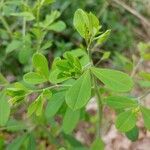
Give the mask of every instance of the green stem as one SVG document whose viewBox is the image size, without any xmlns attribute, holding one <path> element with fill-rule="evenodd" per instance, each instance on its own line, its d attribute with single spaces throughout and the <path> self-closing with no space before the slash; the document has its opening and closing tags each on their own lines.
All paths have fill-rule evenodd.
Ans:
<svg viewBox="0 0 150 150">
<path fill-rule="evenodd" d="M 38 4 L 36 16 L 37 23 L 37 27 L 40 32 L 40 23 L 39 25 L 40 21 L 40 11 L 41 7 L 40 4 L 40 0 L 38 0 Z M 41 37 L 38 36 L 37 43 L 37 51 L 41 50 L 40 49 L 41 43 Z"/>
<path fill-rule="evenodd" d="M 102 120 L 103 114 L 102 116 L 103 111 L 103 107 L 100 94 L 98 86 L 97 80 L 93 74 L 91 74 L 94 86 L 95 94 L 97 102 L 98 107 L 97 110 L 98 108 L 97 112 L 98 118 L 97 124 L 96 137 L 99 138 L 101 137 L 101 130 Z M 91 61 L 92 66 L 95 66 L 93 64 L 92 57 L 92 53 L 90 48 L 91 44 L 91 39 L 88 45 L 87 43 L 87 50 L 89 57 L 90 63 Z"/>
<path fill-rule="evenodd" d="M 101 100 L 101 98 L 98 86 L 97 81 L 97 80 L 93 75 L 94 88 L 97 102 L 98 109 L 97 107 L 98 110 L 97 111 L 98 118 L 97 125 L 96 137 L 99 138 L 101 137 L 101 130 L 102 120 L 103 114 L 102 116 L 103 110 L 103 106 Z"/>
<path fill-rule="evenodd" d="M 48 90 L 62 87 L 70 87 L 73 85 L 53 85 L 42 89 L 32 90 L 31 90 L 23 96 L 25 96 L 25 97 L 30 95 L 34 93 L 39 93 L 44 91 L 42 90 Z M 10 98 L 8 102 L 11 103 L 13 102 L 10 102 L 14 99 L 12 97 L 11 100 Z"/>
<path fill-rule="evenodd" d="M 1 0 L 0 4 L 0 11 L 3 11 L 1 9 L 2 9 L 5 4 L 4 5 L 4 0 Z"/>
<path fill-rule="evenodd" d="M 43 89 L 39 89 L 31 91 L 31 93 L 35 93 L 42 92 L 44 90 L 48 90 L 57 88 L 62 87 L 70 87 L 72 85 L 54 85 Z"/>
<path fill-rule="evenodd" d="M 90 48 L 92 40 L 90 38 L 89 42 L 85 42 L 87 43 L 87 51 L 89 58 L 91 64 L 93 65 L 92 56 L 91 49 Z"/>
<path fill-rule="evenodd" d="M 133 70 L 131 74 L 132 79 L 134 77 L 136 73 L 143 61 L 143 60 L 144 59 L 140 58 L 136 65 L 135 65 Z"/>
<path fill-rule="evenodd" d="M 1 16 L 0 14 L 0 19 L 4 27 L 7 31 L 10 36 L 11 37 L 12 37 L 12 33 L 10 28 L 9 27 L 8 23 L 7 22 L 3 16 L 1 10 L 4 4 L 4 0 L 1 0 L 0 5 L 0 10 Z"/>
<path fill-rule="evenodd" d="M 26 33 L 26 19 L 27 18 L 23 17 L 23 21 L 22 30 L 22 36 L 25 37 Z M 23 3 L 24 1 L 27 5 L 28 1 L 29 0 L 23 0 Z M 24 11 L 26 11 L 25 8 Z"/>
<path fill-rule="evenodd" d="M 13 34 L 12 36 L 12 32 L 11 29 L 10 29 L 8 24 L 4 17 L 2 16 L 0 16 L 0 19 L 4 27 L 7 31 L 11 38 L 12 38 Z"/>
<path fill-rule="evenodd" d="M 40 0 L 38 0 L 38 1 L 37 14 L 36 13 L 37 17 L 36 15 L 37 19 L 36 17 L 38 26 L 39 28 L 39 22 L 40 16 L 39 18 L 40 12 L 40 8 L 41 8 L 40 4 Z"/>
<path fill-rule="evenodd" d="M 27 19 L 23 18 L 23 26 L 22 33 L 23 37 L 25 37 L 26 31 L 26 20 Z"/>
</svg>

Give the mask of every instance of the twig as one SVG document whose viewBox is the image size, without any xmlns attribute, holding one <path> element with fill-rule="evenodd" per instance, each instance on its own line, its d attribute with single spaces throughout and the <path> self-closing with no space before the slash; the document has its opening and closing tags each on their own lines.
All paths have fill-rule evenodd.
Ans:
<svg viewBox="0 0 150 150">
<path fill-rule="evenodd" d="M 139 61 L 138 61 L 136 66 L 134 68 L 131 74 L 131 78 L 132 76 L 133 78 L 136 73 L 139 67 L 143 61 L 143 59 L 139 59 Z"/>
<path fill-rule="evenodd" d="M 134 28 L 133 30 L 141 40 L 145 39 L 148 43 L 149 39 L 149 35 L 146 34 L 148 33 L 143 33 L 143 31 L 139 28 Z"/>
<path fill-rule="evenodd" d="M 150 21 L 138 12 L 132 8 L 128 6 L 128 5 L 123 2 L 119 0 L 111 0 L 113 1 L 124 8 L 125 9 L 131 13 L 135 16 L 143 22 L 141 23 L 143 23 L 149 27 L 150 27 Z"/>
<path fill-rule="evenodd" d="M 138 99 L 143 100 L 146 96 L 150 94 L 150 90 L 149 90 L 145 92 L 142 96 L 138 97 Z"/>
<path fill-rule="evenodd" d="M 99 61 L 94 65 L 97 66 L 101 63 L 102 60 L 100 58 Z"/>
<path fill-rule="evenodd" d="M 58 84 L 51 86 L 43 89 L 39 89 L 31 91 L 30 95 L 31 94 L 33 93 L 36 92 L 34 93 L 42 92 L 44 90 L 48 90 L 61 87 L 71 87 L 73 85 L 56 85 Z"/>
</svg>

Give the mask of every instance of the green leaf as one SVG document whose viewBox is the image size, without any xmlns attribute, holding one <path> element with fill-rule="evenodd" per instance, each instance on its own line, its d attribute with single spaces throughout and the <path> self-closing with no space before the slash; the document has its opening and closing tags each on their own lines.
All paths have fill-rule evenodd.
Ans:
<svg viewBox="0 0 150 150">
<path fill-rule="evenodd" d="M 67 57 L 67 53 L 69 53 L 75 57 L 82 57 L 86 55 L 87 55 L 85 50 L 80 48 L 76 48 L 78 49 L 74 49 L 70 51 L 65 52 L 63 55 L 64 59 L 65 58 Z"/>
<path fill-rule="evenodd" d="M 118 115 L 115 123 L 117 129 L 121 132 L 127 132 L 131 130 L 136 124 L 136 118 L 135 113 L 132 112 L 132 110 L 128 110 L 128 111 L 123 112 Z"/>
<path fill-rule="evenodd" d="M 20 41 L 14 40 L 10 43 L 9 43 L 6 49 L 6 54 L 7 54 L 19 48 L 20 48 L 20 47 L 22 43 Z"/>
<path fill-rule="evenodd" d="M 86 39 L 87 40 L 89 40 L 89 38 L 92 38 L 93 41 L 93 39 L 96 35 L 97 34 L 99 33 L 99 29 L 102 27 L 98 24 L 100 24 L 98 18 L 92 13 L 91 12 L 89 13 L 84 12 L 82 9 L 78 9 L 75 13 L 73 22 L 76 29 L 82 37 Z"/>
<path fill-rule="evenodd" d="M 14 87 L 7 88 L 6 92 L 8 96 L 13 97 L 9 100 L 11 104 L 14 104 L 21 101 L 25 98 L 28 93 L 29 95 L 30 90 L 29 92 L 29 89 L 28 89 L 22 84 L 18 82 L 19 83 L 16 83 L 12 86 Z"/>
<path fill-rule="evenodd" d="M 34 100 L 30 106 L 28 108 L 28 113 L 27 111 L 28 116 L 30 116 L 35 112 L 37 116 L 40 116 L 42 113 L 44 100 L 43 97 L 42 93 L 41 95 L 40 95 L 35 99 L 37 100 Z"/>
<path fill-rule="evenodd" d="M 63 138 L 65 142 L 69 143 L 70 147 L 71 145 L 71 150 L 74 150 L 74 148 L 78 149 L 79 147 L 79 149 L 83 147 L 82 143 L 75 138 L 72 134 L 64 134 L 63 132 Z"/>
<path fill-rule="evenodd" d="M 38 103 L 38 101 L 34 100 L 36 101 L 32 102 L 28 108 L 27 114 L 29 115 L 27 116 L 30 116 L 36 111 Z"/>
<path fill-rule="evenodd" d="M 82 67 L 80 63 L 80 60 L 76 57 L 74 56 L 70 53 L 66 53 L 66 58 L 61 60 L 58 60 L 56 63 L 57 68 L 61 71 L 59 75 L 58 74 L 58 78 L 67 77 L 75 77 L 75 78 L 79 77 L 82 73 Z"/>
<path fill-rule="evenodd" d="M 100 24 L 98 19 L 94 14 L 90 12 L 88 15 L 89 25 L 89 30 L 92 36 L 94 37 L 98 32 L 100 28 L 100 25 L 98 24 Z"/>
<path fill-rule="evenodd" d="M 25 122 L 14 120 L 16 119 L 12 119 L 8 120 L 8 121 L 6 125 L 6 130 L 9 132 L 15 132 L 23 130 L 27 128 L 25 124 L 23 123 Z"/>
<path fill-rule="evenodd" d="M 41 116 L 42 115 L 43 107 L 44 102 L 43 95 L 40 95 L 37 101 L 38 101 L 36 109 L 36 114 L 37 116 Z"/>
<path fill-rule="evenodd" d="M 149 50 L 150 48 L 150 44 L 149 43 L 145 43 L 141 42 L 138 44 L 138 48 L 140 52 L 140 54 L 143 60 L 150 60 L 150 54 Z"/>
<path fill-rule="evenodd" d="M 44 89 L 42 93 L 43 97 L 44 97 L 49 100 L 52 96 L 52 92 L 48 89 Z"/>
<path fill-rule="evenodd" d="M 23 144 L 27 137 L 27 134 L 22 135 L 24 136 L 20 136 L 16 138 L 7 146 L 6 150 L 20 150 L 22 144 Z"/>
<path fill-rule="evenodd" d="M 140 80 L 139 79 L 138 84 L 143 88 L 149 88 L 150 86 L 150 81 Z"/>
<path fill-rule="evenodd" d="M 150 59 L 150 53 L 147 52 L 146 55 L 145 53 L 143 57 L 145 61 L 149 61 Z"/>
<path fill-rule="evenodd" d="M 129 131 L 124 134 L 129 138 L 127 139 L 129 139 L 133 142 L 137 140 L 138 140 L 139 134 L 139 128 L 138 130 L 137 126 L 136 126 Z"/>
<path fill-rule="evenodd" d="M 60 32 L 64 30 L 65 30 L 66 26 L 66 24 L 62 21 L 58 21 L 47 27 L 48 30 L 57 31 L 55 32 Z"/>
<path fill-rule="evenodd" d="M 141 110 L 144 121 L 144 124 L 147 129 L 150 130 L 150 109 L 143 107 L 140 108 Z"/>
<path fill-rule="evenodd" d="M 79 9 L 75 12 L 73 22 L 74 26 L 81 36 L 86 39 L 88 35 L 88 29 L 87 31 L 89 24 L 89 20 L 87 14 L 81 9 Z"/>
<path fill-rule="evenodd" d="M 111 107 L 115 109 L 122 109 L 136 107 L 138 106 L 138 102 L 135 100 L 127 97 L 121 96 L 111 96 L 107 98 L 106 99 L 106 104 Z"/>
<path fill-rule="evenodd" d="M 21 12 L 19 13 L 13 13 L 10 15 L 14 16 L 23 17 L 27 20 L 25 21 L 30 21 L 35 19 L 34 15 L 30 12 Z"/>
<path fill-rule="evenodd" d="M 109 69 L 104 69 L 94 68 L 95 67 L 91 68 L 92 73 L 100 80 L 110 89 L 117 92 L 126 92 L 131 90 L 133 86 L 133 83 L 132 78 L 130 78 L 127 74 L 120 71 Z"/>
<path fill-rule="evenodd" d="M 64 77 L 58 78 L 58 74 L 59 75 L 61 71 L 58 69 L 53 69 L 50 71 L 49 80 L 50 82 L 54 84 L 60 83 L 68 79 L 70 79 L 70 77 Z"/>
<path fill-rule="evenodd" d="M 79 110 L 75 111 L 71 110 L 73 109 L 67 108 L 67 110 L 65 114 L 62 127 L 63 131 L 67 134 L 71 133 L 76 126 L 79 120 L 80 115 L 80 111 Z"/>
<path fill-rule="evenodd" d="M 97 43 L 99 45 L 100 45 L 104 43 L 105 41 L 106 43 L 106 41 L 110 35 L 111 31 L 112 30 L 106 30 L 105 32 L 96 38 L 97 40 L 98 38 Z"/>
<path fill-rule="evenodd" d="M 45 20 L 39 23 L 40 27 L 44 28 L 45 29 L 46 28 L 53 23 L 56 19 L 60 17 L 60 15 L 61 15 L 59 11 L 55 10 L 56 11 L 52 11 L 50 14 L 46 15 L 46 16 Z M 36 25 L 37 27 L 37 24 Z"/>
<path fill-rule="evenodd" d="M 98 138 L 96 139 L 95 139 L 91 146 L 90 150 L 104 150 L 105 144 L 104 146 L 104 142 L 100 139 Z"/>
<path fill-rule="evenodd" d="M 105 60 L 109 58 L 111 53 L 108 51 L 109 52 L 104 52 L 102 57 L 101 60 Z"/>
<path fill-rule="evenodd" d="M 2 93 L 0 93 L 0 126 L 4 126 L 7 122 L 9 118 L 10 112 L 10 107 L 7 100 L 6 96 Z"/>
<path fill-rule="evenodd" d="M 28 73 L 23 76 L 23 80 L 28 83 L 33 84 L 39 84 L 47 81 L 47 79 L 39 74 L 40 73 L 30 72 Z"/>
<path fill-rule="evenodd" d="M 5 77 L 0 73 L 0 85 L 5 85 L 9 83 Z"/>
<path fill-rule="evenodd" d="M 69 107 L 74 110 L 79 109 L 85 105 L 86 105 L 86 104 L 89 100 L 91 96 L 91 79 L 90 72 L 88 71 L 84 73 L 80 78 L 76 80 L 72 87 L 67 91 L 66 95 L 65 99 L 66 97 L 66 102 Z"/>
<path fill-rule="evenodd" d="M 14 96 L 22 96 L 27 92 L 24 90 L 19 88 L 13 87 L 11 88 L 7 88 L 7 93 L 8 95 L 13 97 Z"/>
<path fill-rule="evenodd" d="M 44 55 L 40 54 L 41 53 L 37 53 L 33 55 L 33 59 L 32 60 L 34 67 L 35 67 L 37 72 L 38 72 L 46 78 L 48 79 L 49 77 L 49 71 L 48 62 Z"/>
<path fill-rule="evenodd" d="M 54 0 L 41 0 L 40 3 L 41 7 L 43 5 L 47 5 L 52 3 L 56 1 Z"/>
<path fill-rule="evenodd" d="M 0 149 L 3 150 L 4 150 L 5 142 L 5 137 L 0 136 Z"/>
<path fill-rule="evenodd" d="M 32 55 L 32 49 L 28 47 L 26 47 L 22 48 L 19 52 L 18 59 L 19 57 L 19 62 L 22 64 L 27 64 L 30 59 Z"/>
<path fill-rule="evenodd" d="M 65 92 L 61 92 L 54 94 L 51 98 L 51 100 L 50 98 L 46 107 L 45 114 L 47 118 L 50 118 L 54 116 L 55 115 L 62 105 L 65 99 Z"/>
<path fill-rule="evenodd" d="M 140 72 L 139 75 L 144 79 L 150 81 L 150 73 L 144 72 Z"/>
<path fill-rule="evenodd" d="M 12 105 L 16 103 L 17 103 L 21 102 L 24 98 L 24 96 L 16 96 L 14 97 L 9 100 Z"/>
<path fill-rule="evenodd" d="M 27 150 L 36 150 L 36 140 L 33 134 L 31 132 L 28 137 L 29 138 Z"/>
<path fill-rule="evenodd" d="M 59 70 L 64 71 L 68 71 L 70 69 L 70 65 L 67 60 L 61 60 L 56 63 L 56 64 Z"/>
<path fill-rule="evenodd" d="M 41 48 L 41 51 L 43 51 L 47 49 L 52 46 L 52 41 L 48 41 L 44 43 Z"/>
<path fill-rule="evenodd" d="M 113 63 L 113 66 L 117 66 L 117 68 L 121 68 L 119 69 L 124 70 L 130 72 L 132 71 L 134 66 L 133 67 L 133 62 L 128 58 L 124 56 L 118 52 L 115 52 Z"/>
</svg>

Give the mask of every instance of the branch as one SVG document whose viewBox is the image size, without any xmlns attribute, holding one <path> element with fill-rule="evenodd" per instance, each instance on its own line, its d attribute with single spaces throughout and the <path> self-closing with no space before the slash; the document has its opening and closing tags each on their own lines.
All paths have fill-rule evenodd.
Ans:
<svg viewBox="0 0 150 150">
<path fill-rule="evenodd" d="M 143 24 L 143 23 L 149 27 L 150 27 L 150 21 L 138 12 L 134 9 L 130 7 L 126 4 L 123 2 L 119 0 L 111 0 L 113 1 L 124 8 L 125 9 L 132 14 L 137 17 L 137 18 L 141 20 L 142 24 Z"/>
<path fill-rule="evenodd" d="M 139 60 L 133 70 L 131 74 L 132 79 L 133 78 L 140 66 L 143 61 L 143 59 L 139 59 Z"/>
<path fill-rule="evenodd" d="M 147 90 L 142 96 L 138 97 L 138 99 L 143 100 L 146 96 L 150 94 L 150 90 Z"/>
</svg>

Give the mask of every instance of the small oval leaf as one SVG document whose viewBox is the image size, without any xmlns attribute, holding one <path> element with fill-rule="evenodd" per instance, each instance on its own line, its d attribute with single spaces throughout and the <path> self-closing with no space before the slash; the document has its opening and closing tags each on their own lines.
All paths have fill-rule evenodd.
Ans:
<svg viewBox="0 0 150 150">
<path fill-rule="evenodd" d="M 129 139 L 134 142 L 135 141 L 138 139 L 139 133 L 139 128 L 138 130 L 137 126 L 136 126 L 129 131 L 124 134 L 129 138 L 127 139 Z"/>
<path fill-rule="evenodd" d="M 78 9 L 75 13 L 73 22 L 74 26 L 79 33 L 83 38 L 87 38 L 86 37 L 88 33 L 87 29 L 88 29 L 89 20 L 87 15 L 82 9 Z"/>
<path fill-rule="evenodd" d="M 47 106 L 46 107 L 45 114 L 48 119 L 54 116 L 62 105 L 65 99 L 65 92 L 60 92 L 58 93 L 57 93 L 53 95 L 52 96 L 49 100 Z"/>
<path fill-rule="evenodd" d="M 93 74 L 100 80 L 110 89 L 117 92 L 126 92 L 131 90 L 133 86 L 133 82 L 132 80 L 127 74 L 120 71 L 109 69 L 104 69 L 92 67 L 91 69 Z"/>
<path fill-rule="evenodd" d="M 79 110 L 75 111 L 71 110 L 73 109 L 68 108 L 65 114 L 62 127 L 63 130 L 66 134 L 71 133 L 76 126 L 79 120 L 80 115 L 80 111 Z"/>
<path fill-rule="evenodd" d="M 35 68 L 37 72 L 40 72 L 38 73 L 44 76 L 44 77 L 48 79 L 49 77 L 49 73 L 48 62 L 44 55 L 41 54 L 41 53 L 37 53 L 33 55 L 32 61 Z"/>
<path fill-rule="evenodd" d="M 91 96 L 91 79 L 90 72 L 89 71 L 85 72 L 78 80 L 77 79 L 71 88 L 67 91 L 65 99 L 66 99 L 66 102 L 69 107 L 74 110 L 78 109 L 84 106 L 89 100 Z"/>
<path fill-rule="evenodd" d="M 91 146 L 90 150 L 104 150 L 105 144 L 104 146 L 104 142 L 100 139 L 96 138 L 98 139 L 95 139 Z"/>
<path fill-rule="evenodd" d="M 150 130 L 150 109 L 143 107 L 140 108 L 141 110 L 144 121 L 144 124 L 147 129 Z"/>
<path fill-rule="evenodd" d="M 0 126 L 4 126 L 7 122 L 9 118 L 10 112 L 10 107 L 6 97 L 3 93 L 0 93 Z"/>
<path fill-rule="evenodd" d="M 127 132 L 133 128 L 136 124 L 136 117 L 134 113 L 133 114 L 132 110 L 128 110 L 128 111 L 123 112 L 118 115 L 115 123 L 117 129 L 121 132 Z"/>
<path fill-rule="evenodd" d="M 106 100 L 106 104 L 111 107 L 115 109 L 123 109 L 127 108 L 136 107 L 138 106 L 138 102 L 137 101 L 132 99 L 128 97 L 120 96 L 109 96 L 111 97 L 107 97 Z"/>
<path fill-rule="evenodd" d="M 30 72 L 26 74 L 25 74 L 23 78 L 24 81 L 30 84 L 39 84 L 47 81 L 47 79 L 39 74 L 40 73 Z"/>
</svg>

